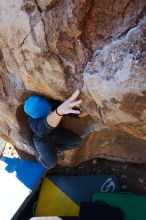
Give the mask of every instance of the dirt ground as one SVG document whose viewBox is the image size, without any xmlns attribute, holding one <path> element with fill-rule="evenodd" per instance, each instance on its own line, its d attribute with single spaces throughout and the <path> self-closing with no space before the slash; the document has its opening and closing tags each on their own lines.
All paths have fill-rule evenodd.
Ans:
<svg viewBox="0 0 146 220">
<path fill-rule="evenodd" d="M 120 186 L 120 190 L 123 192 L 130 192 L 132 193 L 146 195 L 146 164 L 138 164 L 119 162 L 110 160 L 102 159 L 97 158 L 89 161 L 84 162 L 78 166 L 73 168 L 56 166 L 55 168 L 49 171 L 50 174 L 59 175 L 88 175 L 109 174 L 113 174 L 117 176 Z M 19 157 L 21 154 L 21 157 L 28 159 L 32 159 L 30 155 L 22 154 L 22 152 L 18 154 L 15 150 L 13 146 L 9 144 L 7 144 L 3 152 L 3 156 L 7 156 L 12 155 L 10 156 Z"/>
</svg>

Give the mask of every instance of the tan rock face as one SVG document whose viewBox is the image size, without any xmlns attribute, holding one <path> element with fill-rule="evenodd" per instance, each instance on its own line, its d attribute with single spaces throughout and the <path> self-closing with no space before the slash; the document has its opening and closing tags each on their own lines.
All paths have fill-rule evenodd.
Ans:
<svg viewBox="0 0 146 220">
<path fill-rule="evenodd" d="M 30 94 L 42 94 L 46 97 L 61 100 L 65 99 L 77 88 L 81 88 L 81 97 L 83 100 L 82 109 L 87 112 L 90 116 L 83 119 L 68 121 L 65 117 L 64 122 L 65 126 L 86 137 L 81 150 L 66 152 L 66 159 L 62 165 L 74 165 L 84 160 L 92 158 L 96 156 L 138 162 L 144 162 L 146 158 L 145 146 L 146 142 L 146 0 L 127 0 L 121 1 L 107 0 L 100 1 L 98 0 L 60 0 L 0 0 L 0 114 L 0 135 L 7 140 L 19 148 L 24 150 L 30 152 L 28 147 L 31 143 L 31 133 L 27 124 L 27 120 L 22 109 L 23 102 Z"/>
</svg>

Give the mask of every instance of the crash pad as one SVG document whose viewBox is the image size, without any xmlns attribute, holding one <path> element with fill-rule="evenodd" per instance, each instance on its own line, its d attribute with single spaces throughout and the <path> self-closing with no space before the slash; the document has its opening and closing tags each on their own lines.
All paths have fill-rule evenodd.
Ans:
<svg viewBox="0 0 146 220">
<path fill-rule="evenodd" d="M 45 169 L 41 164 L 34 162 L 26 160 L 19 159 L 19 158 L 4 157 L 0 159 L 0 219 L 4 220 L 17 219 L 16 216 L 19 216 L 19 214 L 23 208 L 27 203 L 31 197 L 31 196 L 36 189 L 41 178 L 44 175 Z"/>
<path fill-rule="evenodd" d="M 62 218 L 56 217 L 34 217 L 29 220 L 62 220 Z"/>
<path fill-rule="evenodd" d="M 80 217 L 61 217 L 63 218 L 57 217 L 34 217 L 29 220 L 80 220 L 78 218 Z"/>
<path fill-rule="evenodd" d="M 49 176 L 44 179 L 41 189 L 36 209 L 35 216 L 78 216 L 79 214 L 80 202 L 83 201 L 90 201 L 93 194 L 94 193 L 98 190 L 100 192 L 111 192 L 118 191 L 119 188 L 117 180 L 115 176 L 111 175 L 100 175 L 98 176 Z"/>
<path fill-rule="evenodd" d="M 146 196 L 142 196 L 130 194 L 116 193 L 100 193 L 98 192 L 93 195 L 92 200 L 94 202 L 98 201 L 98 200 L 106 202 L 111 205 L 122 209 L 124 213 L 124 220 L 146 220 Z"/>
</svg>

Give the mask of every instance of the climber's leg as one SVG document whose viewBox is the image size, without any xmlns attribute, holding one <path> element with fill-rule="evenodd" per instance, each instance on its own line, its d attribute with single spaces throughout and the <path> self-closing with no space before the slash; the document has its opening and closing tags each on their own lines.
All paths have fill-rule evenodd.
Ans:
<svg viewBox="0 0 146 220">
<path fill-rule="evenodd" d="M 55 166 L 57 162 L 57 156 L 55 150 L 55 144 L 54 140 L 42 140 L 36 137 L 33 138 L 35 147 L 38 154 L 38 158 L 41 163 L 48 169 L 50 169 L 54 167 L 55 167 Z"/>
<path fill-rule="evenodd" d="M 77 148 L 81 145 L 81 140 L 82 140 L 80 136 L 73 132 L 65 128 L 61 128 L 57 136 L 56 141 L 60 146 L 61 144 L 61 147 L 67 150 Z"/>
</svg>

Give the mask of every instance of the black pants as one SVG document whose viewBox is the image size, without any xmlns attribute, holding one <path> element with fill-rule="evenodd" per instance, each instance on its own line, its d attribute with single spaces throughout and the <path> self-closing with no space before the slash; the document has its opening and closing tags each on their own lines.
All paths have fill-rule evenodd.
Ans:
<svg viewBox="0 0 146 220">
<path fill-rule="evenodd" d="M 77 148 L 81 144 L 81 140 L 80 136 L 69 130 L 64 128 L 60 128 L 60 129 L 56 135 L 50 135 L 49 133 L 48 137 L 44 138 L 45 139 L 34 136 L 33 139 L 36 150 L 38 154 L 39 160 L 47 169 L 51 169 L 52 168 L 56 165 L 57 161 L 56 148 L 56 144 L 60 146 L 60 148 L 62 148 L 67 150 Z"/>
</svg>

